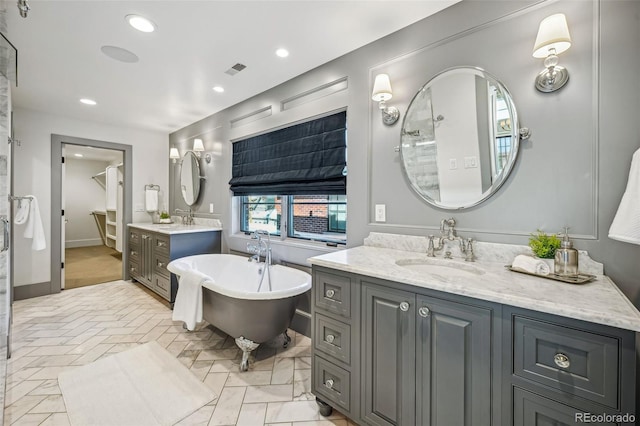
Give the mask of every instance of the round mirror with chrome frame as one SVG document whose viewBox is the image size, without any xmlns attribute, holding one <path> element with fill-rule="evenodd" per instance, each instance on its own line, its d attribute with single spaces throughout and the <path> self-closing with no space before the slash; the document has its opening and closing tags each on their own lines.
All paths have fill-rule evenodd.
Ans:
<svg viewBox="0 0 640 426">
<path fill-rule="evenodd" d="M 494 194 L 506 180 L 513 168 L 518 154 L 519 140 L 528 138 L 528 129 L 520 129 L 516 109 L 510 94 L 504 85 L 482 69 L 473 67 L 456 67 L 441 72 L 426 83 L 413 98 L 404 117 L 401 133 L 400 153 L 404 172 L 413 190 L 432 206 L 448 210 L 456 210 L 468 208 L 478 205 Z"/>
<path fill-rule="evenodd" d="M 189 206 L 193 205 L 198 198 L 200 191 L 200 181 L 201 177 L 200 172 L 199 159 L 193 151 L 187 151 L 184 156 L 181 163 L 180 180 L 181 193 L 184 201 Z"/>
</svg>

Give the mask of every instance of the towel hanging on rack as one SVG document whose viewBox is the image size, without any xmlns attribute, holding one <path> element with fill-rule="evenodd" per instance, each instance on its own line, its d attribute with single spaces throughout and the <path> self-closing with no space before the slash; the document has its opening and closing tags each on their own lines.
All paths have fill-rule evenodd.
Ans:
<svg viewBox="0 0 640 426">
<path fill-rule="evenodd" d="M 152 185 L 145 185 L 145 208 L 147 212 L 152 213 L 158 211 L 158 206 L 159 186 L 158 189 L 154 189 Z"/>
<path fill-rule="evenodd" d="M 633 244 L 640 244 L 640 148 L 633 155 L 627 186 L 622 198 L 616 214 L 609 230 L 609 238 Z"/>
<path fill-rule="evenodd" d="M 15 197 L 20 201 L 14 222 L 19 225 L 26 223 L 25 229 L 23 235 L 26 238 L 32 239 L 32 250 L 39 251 L 46 249 L 46 240 L 43 227 L 37 199 L 34 195 L 28 195 L 24 197 Z"/>
</svg>

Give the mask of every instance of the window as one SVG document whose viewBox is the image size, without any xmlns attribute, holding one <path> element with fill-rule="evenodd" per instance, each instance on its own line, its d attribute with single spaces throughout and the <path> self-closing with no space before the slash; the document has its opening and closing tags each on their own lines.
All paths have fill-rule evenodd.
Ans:
<svg viewBox="0 0 640 426">
<path fill-rule="evenodd" d="M 346 223 L 347 219 L 346 204 L 346 195 L 308 195 L 272 196 L 241 196 L 241 232 L 252 232 L 258 229 L 266 230 L 273 235 L 286 235 L 286 237 L 340 244 L 346 244 Z"/>
<path fill-rule="evenodd" d="M 240 201 L 240 229 L 244 232 L 252 232 L 259 229 L 267 231 L 284 239 L 289 238 L 323 241 L 334 245 L 346 243 L 346 181 L 347 175 L 346 152 L 346 110 L 266 133 L 233 142 L 231 190 Z"/>
</svg>

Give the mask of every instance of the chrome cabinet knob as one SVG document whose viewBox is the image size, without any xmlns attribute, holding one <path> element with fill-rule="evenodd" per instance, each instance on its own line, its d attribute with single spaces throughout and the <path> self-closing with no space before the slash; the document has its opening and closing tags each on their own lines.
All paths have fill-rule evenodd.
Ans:
<svg viewBox="0 0 640 426">
<path fill-rule="evenodd" d="M 133 250 L 132 249 L 130 253 L 132 257 L 133 256 L 136 256 L 138 254 L 137 251 Z"/>
<path fill-rule="evenodd" d="M 157 245 L 158 247 L 162 247 L 166 245 L 165 242 L 161 241 L 158 241 Z"/>
<path fill-rule="evenodd" d="M 325 381 L 325 386 L 329 389 L 333 389 L 334 381 L 333 379 L 329 379 Z"/>
<path fill-rule="evenodd" d="M 558 353 L 554 355 L 554 362 L 558 367 L 566 369 L 570 366 L 570 360 L 568 356 L 562 353 Z"/>
<path fill-rule="evenodd" d="M 418 311 L 419 315 L 424 318 L 428 317 L 430 314 L 430 310 L 426 307 L 420 307 Z"/>
<path fill-rule="evenodd" d="M 147 235 L 142 235 L 142 239 L 146 240 L 148 237 Z"/>
<path fill-rule="evenodd" d="M 325 337 L 325 341 L 328 343 L 333 343 L 335 340 L 335 336 L 331 334 L 330 334 Z"/>
<path fill-rule="evenodd" d="M 400 303 L 399 307 L 401 311 L 406 312 L 408 311 L 410 306 L 408 302 L 405 301 L 405 302 Z"/>
<path fill-rule="evenodd" d="M 158 262 L 157 265 L 158 267 L 162 268 L 166 265 L 162 262 Z"/>
<path fill-rule="evenodd" d="M 335 291 L 332 289 L 328 289 L 330 290 L 326 290 L 325 295 L 327 298 L 331 298 L 335 295 Z"/>
</svg>

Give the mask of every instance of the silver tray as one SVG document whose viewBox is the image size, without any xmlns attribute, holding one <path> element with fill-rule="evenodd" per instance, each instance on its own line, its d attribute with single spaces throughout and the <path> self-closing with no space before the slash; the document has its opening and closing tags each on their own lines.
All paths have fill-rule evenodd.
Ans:
<svg viewBox="0 0 640 426">
<path fill-rule="evenodd" d="M 586 274 L 581 273 L 576 276 L 563 276 L 552 273 L 548 275 L 543 275 L 532 273 L 522 270 L 518 269 L 514 269 L 511 265 L 504 266 L 511 271 L 525 274 L 529 275 L 553 280 L 573 284 L 584 284 L 592 280 L 598 278 L 594 275 Z"/>
</svg>

